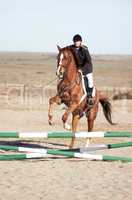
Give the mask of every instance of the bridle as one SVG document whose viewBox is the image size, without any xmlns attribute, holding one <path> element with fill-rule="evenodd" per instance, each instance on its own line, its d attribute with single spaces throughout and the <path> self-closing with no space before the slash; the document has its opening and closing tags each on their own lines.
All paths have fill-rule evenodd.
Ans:
<svg viewBox="0 0 132 200">
<path fill-rule="evenodd" d="M 76 73 L 76 77 L 73 81 L 69 81 L 66 77 L 67 77 L 67 70 L 66 69 L 69 67 L 67 67 L 69 64 L 71 60 L 69 59 L 68 63 L 67 61 L 67 66 L 66 66 L 61 63 L 59 64 L 58 62 L 58 67 L 61 68 L 61 67 L 65 69 L 65 72 L 64 70 L 62 77 L 60 74 L 57 74 L 57 75 L 59 79 L 59 80 L 58 86 L 59 86 L 59 84 L 65 80 L 66 78 L 68 81 L 68 83 L 67 83 L 62 87 L 58 87 L 58 94 L 59 92 L 59 96 L 63 96 L 63 93 L 67 91 L 67 92 L 75 87 L 75 86 L 80 84 L 80 77 L 79 79 L 77 75 L 78 73 L 77 71 Z"/>
<path fill-rule="evenodd" d="M 56 74 L 59 79 L 59 80 L 63 80 L 65 78 L 66 74 L 66 70 L 62 73 L 64 74 L 57 74 L 57 71 Z M 61 68 L 62 66 L 65 70 L 66 68 L 67 67 L 61 64 L 57 67 Z"/>
</svg>

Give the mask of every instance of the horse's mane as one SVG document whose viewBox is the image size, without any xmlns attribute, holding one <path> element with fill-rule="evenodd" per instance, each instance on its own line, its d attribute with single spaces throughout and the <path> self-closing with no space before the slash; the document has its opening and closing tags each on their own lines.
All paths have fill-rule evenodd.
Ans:
<svg viewBox="0 0 132 200">
<path fill-rule="evenodd" d="M 73 49 L 71 46 L 68 46 L 61 48 L 61 51 L 69 50 L 72 54 L 74 58 L 76 65 L 78 65 L 78 63 L 77 58 Z"/>
</svg>

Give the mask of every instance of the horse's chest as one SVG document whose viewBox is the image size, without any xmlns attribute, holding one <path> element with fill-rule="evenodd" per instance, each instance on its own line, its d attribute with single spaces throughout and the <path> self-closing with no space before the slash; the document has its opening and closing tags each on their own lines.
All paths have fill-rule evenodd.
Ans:
<svg viewBox="0 0 132 200">
<path fill-rule="evenodd" d="M 61 99 L 62 103 L 66 104 L 68 107 L 70 104 L 71 99 L 70 96 L 68 92 L 64 92 L 63 94 L 62 92 Z"/>
</svg>

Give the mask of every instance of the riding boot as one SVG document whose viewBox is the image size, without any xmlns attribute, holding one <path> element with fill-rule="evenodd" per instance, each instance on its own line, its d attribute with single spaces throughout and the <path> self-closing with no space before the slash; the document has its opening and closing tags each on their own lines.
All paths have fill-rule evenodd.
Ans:
<svg viewBox="0 0 132 200">
<path fill-rule="evenodd" d="M 87 77 L 85 75 L 84 77 L 84 81 L 87 94 L 87 99 L 86 97 L 87 104 L 91 107 L 92 107 L 94 103 L 93 100 L 92 96 L 93 88 L 89 88 L 88 81 Z"/>
<path fill-rule="evenodd" d="M 87 96 L 87 102 L 89 106 L 93 106 L 94 102 L 92 95 L 93 91 L 93 88 L 86 88 L 88 89 Z"/>
</svg>

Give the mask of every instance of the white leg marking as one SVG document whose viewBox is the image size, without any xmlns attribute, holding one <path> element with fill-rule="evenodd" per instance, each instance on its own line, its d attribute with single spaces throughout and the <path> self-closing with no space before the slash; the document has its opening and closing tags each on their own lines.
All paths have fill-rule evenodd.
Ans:
<svg viewBox="0 0 132 200">
<path fill-rule="evenodd" d="M 86 139 L 86 143 L 85 147 L 88 147 L 90 143 L 90 138 L 88 138 Z"/>
<path fill-rule="evenodd" d="M 71 126 L 67 123 L 64 123 L 64 129 L 69 130 L 71 130 Z"/>
</svg>

